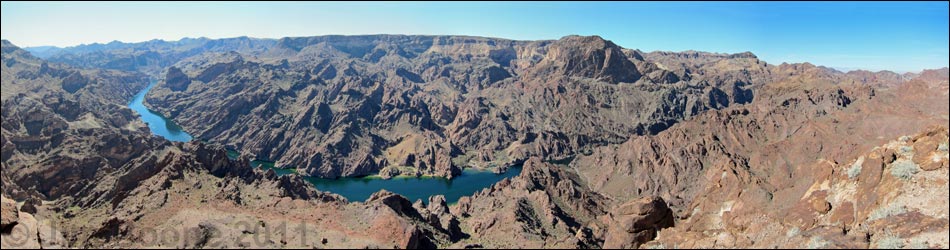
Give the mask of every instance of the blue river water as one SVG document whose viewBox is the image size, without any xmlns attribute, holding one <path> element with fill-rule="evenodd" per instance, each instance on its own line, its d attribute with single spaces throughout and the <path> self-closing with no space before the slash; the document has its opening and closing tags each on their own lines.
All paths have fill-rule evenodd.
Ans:
<svg viewBox="0 0 950 250">
<path fill-rule="evenodd" d="M 502 174 L 496 174 L 492 172 L 467 169 L 460 175 L 455 177 L 451 180 L 439 177 L 397 177 L 387 180 L 376 177 L 328 179 L 305 177 L 309 182 L 315 185 L 317 189 L 340 194 L 352 201 L 364 201 L 374 192 L 383 189 L 402 195 L 414 202 L 418 199 L 427 200 L 429 196 L 439 194 L 444 195 L 447 203 L 454 203 L 463 196 L 469 196 L 504 179 L 519 175 L 522 170 L 521 166 L 512 166 L 508 171 Z"/>
<path fill-rule="evenodd" d="M 145 122 L 153 133 L 162 137 L 170 141 L 183 142 L 191 141 L 192 136 L 185 132 L 182 128 L 160 114 L 149 110 L 144 104 L 144 98 L 147 92 L 154 87 L 157 82 L 153 81 L 144 89 L 135 95 L 128 107 L 139 114 L 143 122 Z"/>
<path fill-rule="evenodd" d="M 461 196 L 469 196 L 503 179 L 519 175 L 522 169 L 520 165 L 510 167 L 504 174 L 496 174 L 492 172 L 467 169 L 451 180 L 437 177 L 397 177 L 387 180 L 376 177 L 365 177 L 330 179 L 307 177 L 303 177 L 319 190 L 339 194 L 351 201 L 365 201 L 371 194 L 384 189 L 404 196 L 413 201 L 418 199 L 427 200 L 430 195 L 445 195 L 447 203 L 455 203 Z M 194 139 L 171 120 L 156 112 L 150 110 L 143 104 L 145 95 L 157 83 L 153 81 L 149 86 L 137 94 L 130 103 L 128 107 L 137 112 L 153 133 L 171 141 L 186 142 Z M 274 169 L 277 175 L 296 174 L 295 170 L 275 167 L 273 162 L 255 160 L 251 163 L 253 167 L 259 167 L 263 169 Z M 229 152 L 229 157 L 236 157 L 236 152 Z"/>
</svg>

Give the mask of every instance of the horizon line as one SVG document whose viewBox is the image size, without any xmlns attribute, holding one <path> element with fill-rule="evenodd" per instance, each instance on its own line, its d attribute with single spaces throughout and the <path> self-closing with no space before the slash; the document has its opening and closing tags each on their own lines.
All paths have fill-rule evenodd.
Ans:
<svg viewBox="0 0 950 250">
<path fill-rule="evenodd" d="M 188 39 L 198 39 L 219 40 L 243 38 L 266 40 L 278 40 L 290 38 L 305 38 L 314 37 L 337 36 L 351 37 L 362 36 L 381 36 L 385 35 L 396 36 L 431 36 L 436 37 L 440 36 L 473 37 L 495 39 L 500 39 L 514 41 L 555 41 L 570 36 L 594 36 L 613 43 L 613 41 L 602 36 L 598 35 L 590 35 L 568 34 L 556 39 L 537 39 L 533 40 L 521 39 L 512 39 L 492 36 L 470 35 L 446 35 L 424 34 L 405 34 L 383 33 L 376 33 L 374 34 L 330 34 L 303 36 L 285 36 L 277 38 L 269 37 L 254 37 L 246 35 L 214 38 L 205 36 L 192 37 L 186 36 L 180 38 L 176 40 L 167 40 L 159 38 L 154 38 L 141 41 L 122 41 L 117 39 L 107 42 L 103 42 L 81 43 L 77 45 L 65 46 L 48 45 L 28 46 L 20 47 L 7 38 L 0 38 L 9 42 L 22 49 L 26 50 L 30 48 L 46 48 L 50 47 L 58 49 L 69 49 L 83 46 L 102 45 L 107 45 L 112 43 L 133 44 L 143 43 L 155 41 L 168 42 L 176 42 Z M 772 65 L 793 64 L 810 64 L 817 67 L 822 67 L 829 68 L 844 73 L 848 73 L 858 71 L 868 71 L 874 73 L 890 72 L 899 74 L 918 73 L 928 70 L 939 70 L 945 68 L 950 68 L 950 65 L 938 66 L 939 67 L 918 69 L 915 71 L 906 71 L 887 69 L 877 69 L 858 67 L 832 66 L 815 64 L 808 61 L 796 62 L 792 62 L 784 61 L 780 63 L 770 63 L 760 58 L 755 52 L 747 50 L 740 52 L 721 52 L 694 50 L 692 49 L 676 51 L 677 50 L 660 50 L 644 51 L 637 48 L 628 48 L 615 43 L 614 44 L 623 49 L 635 50 L 647 53 L 666 52 L 678 53 L 695 52 L 730 55 L 746 53 L 751 53 L 757 59 Z"/>
</svg>

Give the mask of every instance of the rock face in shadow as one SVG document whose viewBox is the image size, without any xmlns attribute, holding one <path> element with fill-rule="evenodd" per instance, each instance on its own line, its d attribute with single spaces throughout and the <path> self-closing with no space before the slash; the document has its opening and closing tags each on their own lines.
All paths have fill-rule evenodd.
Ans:
<svg viewBox="0 0 950 250">
<path fill-rule="evenodd" d="M 169 89 L 173 91 L 183 91 L 187 89 L 191 81 L 188 76 L 184 74 L 181 70 L 175 67 L 170 67 L 167 71 L 165 77 L 165 81 Z"/>
<path fill-rule="evenodd" d="M 661 198 L 651 197 L 646 197 L 638 200 L 629 202 L 621 205 L 609 214 L 610 222 L 603 247 L 609 249 L 637 249 L 642 244 L 653 240 L 660 229 L 674 227 L 674 218 L 672 212 Z"/>
<path fill-rule="evenodd" d="M 88 80 L 82 76 L 79 72 L 74 72 L 62 80 L 62 86 L 63 90 L 70 93 L 74 93 L 87 85 Z"/>
</svg>

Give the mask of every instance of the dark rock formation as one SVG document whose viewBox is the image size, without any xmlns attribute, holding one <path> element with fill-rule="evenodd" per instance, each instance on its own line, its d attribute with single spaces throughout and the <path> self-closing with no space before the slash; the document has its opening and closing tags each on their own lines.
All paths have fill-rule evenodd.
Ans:
<svg viewBox="0 0 950 250">
<path fill-rule="evenodd" d="M 62 80 L 62 88 L 69 93 L 74 93 L 87 85 L 88 80 L 84 77 L 78 72 L 74 72 Z"/>
<path fill-rule="evenodd" d="M 173 91 L 182 91 L 186 90 L 191 82 L 188 76 L 179 69 L 175 67 L 170 67 L 167 71 L 165 78 L 165 81 L 169 89 Z"/>
<path fill-rule="evenodd" d="M 664 228 L 674 227 L 674 220 L 672 212 L 661 198 L 651 197 L 647 197 L 641 199 L 623 204 L 610 213 L 610 224 L 608 229 L 603 247 L 609 249 L 637 249 L 642 244 L 653 240 L 656 236 L 658 231 Z"/>
</svg>

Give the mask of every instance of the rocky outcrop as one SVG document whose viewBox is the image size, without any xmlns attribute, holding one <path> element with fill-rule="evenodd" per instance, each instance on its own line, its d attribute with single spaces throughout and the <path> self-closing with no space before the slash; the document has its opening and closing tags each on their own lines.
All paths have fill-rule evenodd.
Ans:
<svg viewBox="0 0 950 250">
<path fill-rule="evenodd" d="M 78 72 L 74 72 L 62 80 L 62 89 L 69 93 L 74 93 L 87 85 L 88 80 L 84 77 Z"/>
<path fill-rule="evenodd" d="M 674 227 L 674 218 L 672 212 L 661 198 L 653 197 L 646 197 L 638 200 L 629 202 L 621 205 L 609 214 L 610 222 L 603 247 L 607 249 L 637 249 L 642 244 L 653 240 L 656 236 L 658 231 L 664 228 Z"/>
<path fill-rule="evenodd" d="M 629 83 L 636 82 L 641 76 L 635 65 L 627 59 L 621 48 L 611 42 L 596 36 L 583 37 L 579 36 L 567 36 L 553 43 L 547 48 L 548 52 L 541 63 L 541 69 L 554 71 L 566 76 L 570 76 L 594 79 L 612 83 L 624 82 Z M 546 74 L 541 74 L 537 77 L 551 77 Z M 552 69 L 543 69 L 548 66 Z"/>
<path fill-rule="evenodd" d="M 468 198 L 463 198 L 449 210 L 452 214 L 460 216 L 461 228 L 471 230 L 462 232 L 470 235 L 469 242 L 478 244 L 488 248 L 587 248 L 599 246 L 597 238 L 602 239 L 604 225 L 597 219 L 605 214 L 606 200 L 598 194 L 589 191 L 574 174 L 558 166 L 543 162 L 538 158 L 531 158 L 524 163 L 521 175 L 511 179 L 506 179 Z"/>
<path fill-rule="evenodd" d="M 69 245 L 65 239 L 62 234 L 50 225 L 48 220 L 39 220 L 31 214 L 18 209 L 16 202 L 5 197 L 0 197 L 0 203 L 2 203 L 2 221 L 0 221 L 0 246 L 5 249 L 18 249 L 63 248 Z"/>
<path fill-rule="evenodd" d="M 450 241 L 454 242 L 466 237 L 468 237 L 468 235 L 462 232 L 459 221 L 455 215 L 450 213 L 447 205 L 444 196 L 440 195 L 436 195 L 429 198 L 427 207 L 423 205 L 421 200 L 417 201 L 413 206 L 419 212 L 421 216 L 427 223 L 440 230 L 448 236 Z"/>
<path fill-rule="evenodd" d="M 3 196 L 0 200 L 0 217 L 0 230 L 6 231 L 8 228 L 13 226 L 17 222 L 19 213 L 16 202 Z"/>
<path fill-rule="evenodd" d="M 173 91 L 183 91 L 187 89 L 191 82 L 191 79 L 184 73 L 179 69 L 175 67 L 169 67 L 165 76 L 165 81 L 169 89 Z"/>
</svg>

